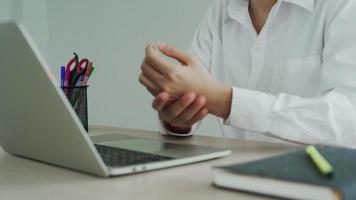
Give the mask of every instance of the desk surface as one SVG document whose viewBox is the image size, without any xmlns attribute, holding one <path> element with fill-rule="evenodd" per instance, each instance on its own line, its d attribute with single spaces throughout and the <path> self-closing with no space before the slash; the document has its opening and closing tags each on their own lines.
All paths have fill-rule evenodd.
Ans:
<svg viewBox="0 0 356 200">
<path fill-rule="evenodd" d="M 232 155 L 224 158 L 205 162 L 138 174 L 106 179 L 99 178 L 84 174 L 12 156 L 5 153 L 0 148 L 0 200 L 4 199 L 29 200 L 49 199 L 53 200 L 60 199 L 93 200 L 106 199 L 130 199 L 160 200 L 190 199 L 199 200 L 222 199 L 226 200 L 233 199 L 246 200 L 271 199 L 250 194 L 216 188 L 211 185 L 212 181 L 211 166 L 245 162 L 274 155 L 291 151 L 299 147 L 294 145 L 265 143 L 232 139 L 223 139 L 199 136 L 182 139 L 181 138 L 165 137 L 160 136 L 157 132 L 138 130 L 94 126 L 91 130 L 91 134 L 118 133 L 185 144 L 197 144 L 218 147 L 227 147 L 232 149 Z"/>
</svg>

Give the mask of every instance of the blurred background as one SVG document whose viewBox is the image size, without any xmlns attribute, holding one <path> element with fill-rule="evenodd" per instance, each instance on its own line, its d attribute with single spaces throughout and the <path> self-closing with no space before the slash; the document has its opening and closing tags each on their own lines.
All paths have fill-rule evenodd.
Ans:
<svg viewBox="0 0 356 200">
<path fill-rule="evenodd" d="M 149 42 L 163 41 L 184 49 L 188 48 L 195 30 L 204 15 L 212 0 L 121 0 L 30 0 L 0 0 L 0 21 L 15 20 L 25 25 L 57 78 L 60 66 L 65 64 L 72 56 L 73 51 L 77 52 L 81 57 L 85 56 L 94 62 L 96 70 L 90 81 L 89 96 L 89 124 L 154 130 L 158 130 L 157 115 L 151 107 L 152 97 L 138 81 L 140 70 L 140 65 L 144 56 L 145 45 Z M 203 122 L 198 132 L 205 135 L 216 136 L 222 136 L 215 117 L 209 116 Z"/>
</svg>

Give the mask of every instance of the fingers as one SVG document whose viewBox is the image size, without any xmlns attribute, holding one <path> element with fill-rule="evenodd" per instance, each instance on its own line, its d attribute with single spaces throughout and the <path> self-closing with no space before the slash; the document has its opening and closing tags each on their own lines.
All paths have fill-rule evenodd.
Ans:
<svg viewBox="0 0 356 200">
<path fill-rule="evenodd" d="M 172 103 L 172 104 L 165 108 L 160 112 L 159 111 L 160 118 L 164 121 L 170 122 L 170 121 L 176 117 L 186 109 L 196 98 L 196 94 L 192 92 L 190 92 L 184 95 L 176 101 Z"/>
<path fill-rule="evenodd" d="M 208 110 L 205 108 L 204 108 L 200 110 L 194 117 L 187 121 L 183 122 L 164 122 L 167 129 L 167 126 L 169 129 L 173 128 L 173 131 L 179 131 L 176 133 L 183 132 L 185 133 L 188 132 L 192 129 L 189 129 L 196 123 L 201 120 L 208 114 Z M 187 130 L 188 128 L 188 131 Z"/>
<path fill-rule="evenodd" d="M 173 120 L 173 124 L 174 122 L 179 123 L 186 122 L 194 118 L 198 113 L 200 111 L 205 107 L 206 103 L 206 98 L 203 96 L 198 96 L 192 104 L 188 107 L 178 116 Z"/>
<path fill-rule="evenodd" d="M 162 92 L 158 94 L 154 100 L 152 104 L 152 106 L 156 111 L 160 111 L 168 104 L 170 97 L 168 93 L 166 92 Z"/>
<path fill-rule="evenodd" d="M 185 128 L 190 127 L 194 124 L 202 119 L 208 114 L 208 110 L 205 108 L 206 104 L 206 98 L 203 96 L 196 96 L 195 93 L 188 93 L 182 97 L 177 101 L 173 103 L 167 107 L 162 109 L 159 113 L 160 118 L 164 121 L 175 127 L 180 128 Z M 169 98 L 168 94 L 163 98 Z"/>
<path fill-rule="evenodd" d="M 192 63 L 193 61 L 193 56 L 187 52 L 184 51 L 167 44 L 166 43 L 158 42 L 157 45 L 161 52 L 166 55 L 177 60 L 183 64 L 183 65 L 187 65 Z"/>
<path fill-rule="evenodd" d="M 164 81 L 163 80 L 162 74 L 161 74 L 158 72 L 153 68 L 146 63 L 143 63 L 141 67 L 141 68 L 143 75 L 153 83 L 158 86 L 159 86 L 160 83 Z"/>
<path fill-rule="evenodd" d="M 157 51 L 156 47 L 152 44 L 148 44 L 146 48 L 146 53 L 145 62 L 150 66 L 160 73 L 164 74 L 171 70 L 174 66 L 162 58 Z"/>
<path fill-rule="evenodd" d="M 156 94 L 160 92 L 160 88 L 150 81 L 145 75 L 141 73 L 140 77 L 139 75 L 139 80 L 141 84 L 145 86 L 148 91 L 153 95 L 155 96 Z"/>
<path fill-rule="evenodd" d="M 208 109 L 204 108 L 198 112 L 194 117 L 189 120 L 184 122 L 184 125 L 187 126 L 191 126 L 193 125 L 204 118 L 208 113 Z"/>
</svg>

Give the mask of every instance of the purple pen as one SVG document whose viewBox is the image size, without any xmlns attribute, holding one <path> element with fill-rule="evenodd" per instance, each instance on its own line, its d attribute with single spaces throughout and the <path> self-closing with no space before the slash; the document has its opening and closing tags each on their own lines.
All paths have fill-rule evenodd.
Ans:
<svg viewBox="0 0 356 200">
<path fill-rule="evenodd" d="M 60 74 L 61 72 L 60 83 L 62 88 L 65 87 L 65 83 L 64 85 L 65 79 L 65 66 L 61 66 L 61 69 Z"/>
</svg>

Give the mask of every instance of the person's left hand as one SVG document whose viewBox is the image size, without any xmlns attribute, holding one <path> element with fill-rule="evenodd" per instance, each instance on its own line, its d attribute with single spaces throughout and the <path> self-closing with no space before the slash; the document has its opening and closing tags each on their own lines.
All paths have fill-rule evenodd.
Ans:
<svg viewBox="0 0 356 200">
<path fill-rule="evenodd" d="M 177 100 L 173 101 L 169 101 L 170 98 L 168 92 L 162 92 L 157 95 L 152 104 L 152 106 L 158 113 L 159 117 L 166 129 L 172 132 L 179 133 L 185 133 L 190 132 L 192 126 L 196 123 L 204 118 L 208 113 L 207 107 L 205 109 L 206 99 L 204 96 L 199 96 L 192 92 L 190 92 L 184 95 Z"/>
</svg>

